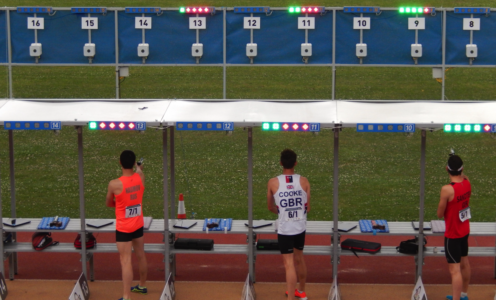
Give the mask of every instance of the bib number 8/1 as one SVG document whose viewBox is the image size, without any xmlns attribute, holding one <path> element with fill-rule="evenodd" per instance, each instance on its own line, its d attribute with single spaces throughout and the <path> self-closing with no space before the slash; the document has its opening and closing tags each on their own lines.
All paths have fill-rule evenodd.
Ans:
<svg viewBox="0 0 496 300">
<path fill-rule="evenodd" d="M 471 219 L 470 207 L 468 207 L 460 211 L 459 212 L 459 217 L 461 222 L 464 222 L 470 219 Z"/>
<path fill-rule="evenodd" d="M 135 205 L 126 207 L 126 213 L 125 218 L 131 218 L 136 217 L 141 215 L 141 204 L 139 204 Z"/>
</svg>

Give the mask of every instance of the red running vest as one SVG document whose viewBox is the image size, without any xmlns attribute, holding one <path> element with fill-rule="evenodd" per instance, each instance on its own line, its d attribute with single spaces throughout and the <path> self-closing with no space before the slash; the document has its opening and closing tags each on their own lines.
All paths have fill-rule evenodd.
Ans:
<svg viewBox="0 0 496 300">
<path fill-rule="evenodd" d="M 116 207 L 115 211 L 116 217 L 116 230 L 127 233 L 131 233 L 144 226 L 142 207 L 141 208 L 141 214 L 138 216 L 126 218 L 126 207 L 136 206 L 137 204 L 142 205 L 142 201 L 144 189 L 140 175 L 135 173 L 131 176 L 123 176 L 119 178 L 123 185 L 123 189 L 121 193 L 115 196 Z"/>
<path fill-rule="evenodd" d="M 470 229 L 469 220 L 464 221 L 466 222 L 461 222 L 459 216 L 459 211 L 469 207 L 469 204 L 471 192 L 471 186 L 470 182 L 466 178 L 462 182 L 458 183 L 451 183 L 454 190 L 454 196 L 453 200 L 448 202 L 444 213 L 444 217 L 446 228 L 445 233 L 445 237 L 452 239 L 458 238 L 462 238 L 470 233 Z"/>
</svg>

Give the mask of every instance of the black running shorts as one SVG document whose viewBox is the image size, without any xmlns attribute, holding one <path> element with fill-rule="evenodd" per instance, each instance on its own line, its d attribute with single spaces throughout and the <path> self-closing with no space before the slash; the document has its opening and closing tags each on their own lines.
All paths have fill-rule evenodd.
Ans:
<svg viewBox="0 0 496 300">
<path fill-rule="evenodd" d="M 128 242 L 141 237 L 143 236 L 143 227 L 142 227 L 137 230 L 133 232 L 129 233 L 127 233 L 116 230 L 116 242 Z"/>
<path fill-rule="evenodd" d="M 452 239 L 445 237 L 445 243 L 444 241 L 445 251 L 445 255 L 448 263 L 461 263 L 461 257 L 468 256 L 468 240 L 469 234 L 461 238 Z"/>
<path fill-rule="evenodd" d="M 281 254 L 289 254 L 294 252 L 294 248 L 298 249 L 299 250 L 303 250 L 304 248 L 305 239 L 305 235 L 305 231 L 301 233 L 296 235 L 284 235 L 278 234 L 278 241 L 279 247 Z"/>
</svg>

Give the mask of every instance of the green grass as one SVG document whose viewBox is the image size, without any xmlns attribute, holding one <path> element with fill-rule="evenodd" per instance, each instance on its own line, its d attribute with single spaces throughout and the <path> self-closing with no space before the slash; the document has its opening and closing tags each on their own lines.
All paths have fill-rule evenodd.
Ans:
<svg viewBox="0 0 496 300">
<path fill-rule="evenodd" d="M 340 219 L 355 220 L 363 218 L 383 218 L 393 221 L 407 221 L 419 218 L 420 135 L 358 133 L 353 129 L 343 129 L 340 139 L 339 177 Z M 218 217 L 247 218 L 247 132 L 238 127 L 230 137 L 222 133 L 176 132 L 176 194 L 184 193 L 188 215 L 196 211 L 197 218 Z M 58 136 L 50 132 L 14 132 L 15 148 L 17 214 L 21 217 L 41 217 L 49 215 L 79 217 L 79 203 L 77 135 L 73 128 L 65 127 Z M 93 218 L 113 218 L 113 210 L 104 206 L 107 185 L 110 180 L 119 176 L 118 155 L 123 149 L 132 149 L 140 156 L 145 157 L 146 187 L 144 212 L 156 218 L 163 218 L 162 133 L 149 128 L 144 135 L 133 132 L 95 132 L 84 129 L 84 159 L 86 216 Z M 283 148 L 293 148 L 299 155 L 298 172 L 309 178 L 312 186 L 312 210 L 309 216 L 310 220 L 330 220 L 332 216 L 333 182 L 333 139 L 331 131 L 325 130 L 319 134 L 266 132 L 255 127 L 253 142 L 254 215 L 256 219 L 275 218 L 266 208 L 266 184 L 268 179 L 279 174 L 278 154 Z M 494 194 L 495 138 L 488 134 L 448 134 L 433 131 L 427 138 L 426 200 L 425 215 L 427 220 L 434 219 L 441 186 L 449 182 L 444 167 L 449 149 L 454 147 L 466 162 L 466 172 L 473 184 L 472 208 L 474 221 L 494 221 Z M 235 99 L 330 99 L 332 92 L 332 71 L 327 67 L 228 67 L 227 72 L 227 97 Z M 441 98 L 441 85 L 433 79 L 430 68 L 391 68 L 339 67 L 336 73 L 336 99 L 437 100 Z M 115 71 L 113 67 L 13 67 L 14 98 L 115 98 Z M 121 98 L 222 98 L 222 67 L 132 67 L 128 78 L 121 83 Z M 494 89 L 495 74 L 493 69 L 457 68 L 447 71 L 446 92 L 447 99 L 494 100 L 496 96 Z M 42 5 L 58 7 L 99 5 L 111 7 L 140 6 L 175 7 L 191 3 L 171 1 L 79 1 L 75 3 L 64 1 L 17 1 L 0 1 L 1 6 Z M 0 132 L 0 183 L 4 217 L 10 215 L 10 186 L 7 131 Z M 263 5 L 283 7 L 296 4 L 292 1 L 269 0 L 261 2 L 245 1 L 209 1 L 201 4 L 220 6 Z M 318 4 L 329 6 L 358 5 L 401 6 L 404 1 L 323 1 Z M 463 6 L 488 6 L 484 1 L 432 1 L 429 5 L 446 7 Z M 0 97 L 8 97 L 7 68 L 0 68 Z M 302 0 L 301 5 L 316 3 Z M 413 1 L 411 5 L 425 4 Z"/>
</svg>

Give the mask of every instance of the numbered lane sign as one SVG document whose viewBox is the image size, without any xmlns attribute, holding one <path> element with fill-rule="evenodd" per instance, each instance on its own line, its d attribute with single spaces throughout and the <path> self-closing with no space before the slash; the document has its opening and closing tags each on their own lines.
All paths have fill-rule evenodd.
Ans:
<svg viewBox="0 0 496 300">
<path fill-rule="evenodd" d="M 27 19 L 28 25 L 28 29 L 44 29 L 44 18 L 40 18 L 28 17 Z"/>
<path fill-rule="evenodd" d="M 409 18 L 408 21 L 408 29 L 411 30 L 425 30 L 425 18 Z"/>
<path fill-rule="evenodd" d="M 464 18 L 463 21 L 463 30 L 480 30 L 480 19 L 478 18 Z"/>
<path fill-rule="evenodd" d="M 136 130 L 146 130 L 146 122 L 136 122 Z"/>
<path fill-rule="evenodd" d="M 315 29 L 315 17 L 299 17 L 298 20 L 298 29 Z"/>
<path fill-rule="evenodd" d="M 61 122 L 59 121 L 51 121 L 50 124 L 50 129 L 53 130 L 60 130 L 61 128 Z"/>
<path fill-rule="evenodd" d="M 353 29 L 370 29 L 370 17 L 356 17 L 354 18 Z"/>
<path fill-rule="evenodd" d="M 244 17 L 244 29 L 260 29 L 260 17 Z"/>
<path fill-rule="evenodd" d="M 206 29 L 206 17 L 193 17 L 189 18 L 189 28 L 192 29 Z"/>
<path fill-rule="evenodd" d="M 98 18 L 94 17 L 83 17 L 82 20 L 82 29 L 98 29 Z"/>
<path fill-rule="evenodd" d="M 150 17 L 136 17 L 135 20 L 135 28 L 138 29 L 151 29 L 152 27 L 152 18 Z"/>
<path fill-rule="evenodd" d="M 224 122 L 223 125 L 223 130 L 230 131 L 232 131 L 234 128 L 234 123 L 232 122 Z"/>
</svg>

